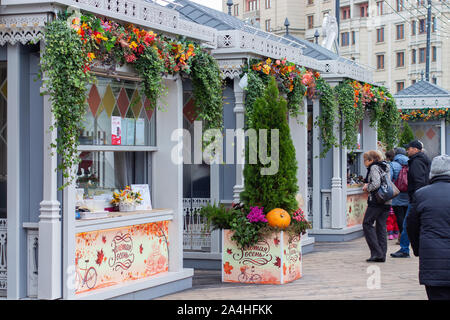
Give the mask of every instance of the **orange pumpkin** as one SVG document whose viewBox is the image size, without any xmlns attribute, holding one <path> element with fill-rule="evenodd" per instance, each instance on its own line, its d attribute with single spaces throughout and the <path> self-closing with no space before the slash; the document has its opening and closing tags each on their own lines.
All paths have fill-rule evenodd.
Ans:
<svg viewBox="0 0 450 320">
<path fill-rule="evenodd" d="M 273 227 L 277 227 L 283 229 L 290 225 L 291 219 L 291 218 L 288 212 L 283 209 L 279 208 L 276 208 L 267 213 L 266 218 L 268 220 L 268 224 Z"/>
</svg>

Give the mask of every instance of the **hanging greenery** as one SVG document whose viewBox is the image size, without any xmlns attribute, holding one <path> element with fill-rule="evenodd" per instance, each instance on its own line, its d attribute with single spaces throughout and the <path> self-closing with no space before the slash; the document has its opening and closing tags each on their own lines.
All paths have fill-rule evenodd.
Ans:
<svg viewBox="0 0 450 320">
<path fill-rule="evenodd" d="M 58 130 L 56 141 L 51 146 L 60 156 L 60 161 L 57 168 L 63 172 L 64 178 L 68 179 L 64 187 L 71 182 L 70 169 L 79 163 L 78 150 L 78 138 L 79 133 L 82 129 L 82 119 L 85 113 L 86 86 L 91 79 L 90 74 L 85 72 L 86 65 L 89 65 L 89 58 L 86 53 L 81 39 L 72 29 L 68 28 L 65 20 L 56 20 L 47 27 L 45 41 L 46 49 L 41 61 L 41 71 L 40 76 L 47 91 L 45 93 L 49 94 L 51 102 L 51 110 L 55 119 L 55 125 L 50 127 L 50 130 Z"/>
<path fill-rule="evenodd" d="M 360 98 L 361 90 L 359 83 L 355 83 L 347 80 L 335 87 L 335 91 L 340 111 L 340 116 L 342 125 L 343 139 L 341 145 L 346 147 L 350 151 L 358 147 L 357 144 L 357 139 L 359 124 L 364 118 L 364 107 L 363 102 Z"/>
<path fill-rule="evenodd" d="M 195 100 L 195 105 L 200 119 L 204 121 L 204 130 L 213 128 L 216 129 L 222 129 L 223 113 L 222 87 L 221 72 L 217 62 L 211 55 L 201 50 L 196 50 L 195 56 L 193 57 L 191 78 L 193 83 L 193 92 Z"/>
<path fill-rule="evenodd" d="M 336 136 L 334 134 L 334 128 L 336 120 L 338 116 L 338 106 L 335 95 L 334 96 L 334 91 L 331 87 L 326 81 L 321 78 L 316 80 L 317 86 L 317 94 L 319 98 L 321 107 L 321 111 L 319 115 L 315 120 L 315 125 L 320 128 L 320 138 L 322 145 L 322 149 L 320 157 L 324 157 L 331 148 L 338 145 Z"/>
<path fill-rule="evenodd" d="M 262 96 L 266 86 L 268 82 L 268 76 L 259 73 L 251 69 L 247 70 L 247 86 L 245 89 L 246 96 L 245 94 L 245 129 L 252 127 L 254 126 L 251 122 L 253 111 L 253 106 L 257 98 Z"/>
<path fill-rule="evenodd" d="M 53 21 L 47 25 L 45 32 L 45 41 L 46 45 L 42 60 L 40 73 L 52 102 L 52 111 L 55 117 L 55 126 L 58 130 L 57 142 L 52 146 L 62 158 L 58 168 L 67 180 L 61 189 L 74 180 L 69 170 L 79 162 L 78 153 L 78 135 L 82 128 L 83 119 L 85 114 L 86 88 L 94 78 L 91 74 L 91 69 L 96 66 L 104 66 L 114 73 L 116 66 L 128 64 L 134 67 L 142 80 L 142 91 L 150 102 L 150 108 L 154 108 L 163 91 L 162 84 L 163 75 L 174 75 L 191 76 L 193 81 L 197 119 L 204 120 L 206 128 L 222 128 L 222 83 L 217 62 L 205 51 L 196 44 L 182 39 L 172 39 L 129 25 L 123 26 L 115 22 L 99 18 L 89 14 L 69 17 L 67 13 L 62 13 Z"/>
<path fill-rule="evenodd" d="M 386 94 L 387 99 L 383 106 L 383 111 L 378 123 L 379 131 L 381 136 L 379 140 L 386 144 L 388 150 L 393 149 L 397 145 L 401 122 L 400 113 L 396 106 L 393 96 L 389 93 Z"/>
</svg>

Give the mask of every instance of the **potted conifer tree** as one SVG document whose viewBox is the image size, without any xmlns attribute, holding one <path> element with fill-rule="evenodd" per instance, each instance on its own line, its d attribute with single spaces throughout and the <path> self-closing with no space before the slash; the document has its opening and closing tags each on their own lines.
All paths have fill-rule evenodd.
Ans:
<svg viewBox="0 0 450 320">
<path fill-rule="evenodd" d="M 286 99 L 280 97 L 276 81 L 272 77 L 263 95 L 255 101 L 251 115 L 251 126 L 248 130 L 254 130 L 255 135 L 246 142 L 246 163 L 244 169 L 245 188 L 241 195 L 241 203 L 228 210 L 223 207 L 208 206 L 201 212 L 212 223 L 213 227 L 223 229 L 222 258 L 222 282 L 281 284 L 300 278 L 302 261 L 300 240 L 302 235 L 310 226 L 304 217 L 303 212 L 296 199 L 298 188 L 296 174 L 298 165 L 287 119 L 288 113 Z"/>
</svg>

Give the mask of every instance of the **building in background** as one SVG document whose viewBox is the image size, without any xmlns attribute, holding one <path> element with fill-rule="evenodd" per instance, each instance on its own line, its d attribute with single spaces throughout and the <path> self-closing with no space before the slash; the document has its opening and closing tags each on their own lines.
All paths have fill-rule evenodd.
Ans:
<svg viewBox="0 0 450 320">
<path fill-rule="evenodd" d="M 374 80 L 378 83 L 387 87 L 391 92 L 396 93 L 420 80 L 426 64 L 427 0 L 341 0 L 339 16 L 339 55 L 356 61 L 362 65 L 366 65 L 374 69 Z M 261 29 L 278 34 L 284 34 L 284 22 L 287 17 L 290 23 L 289 30 L 291 34 L 315 43 L 316 30 L 320 35 L 318 43 L 322 40 L 322 24 L 326 14 L 336 16 L 335 1 L 327 0 L 307 0 L 303 1 L 285 0 L 233 0 L 232 15 L 244 20 L 258 22 Z M 430 59 L 430 82 L 445 88 L 450 88 L 450 64 L 445 64 L 444 57 L 450 55 L 450 2 L 433 0 L 432 5 Z M 223 0 L 223 10 L 228 13 L 227 0 Z"/>
</svg>

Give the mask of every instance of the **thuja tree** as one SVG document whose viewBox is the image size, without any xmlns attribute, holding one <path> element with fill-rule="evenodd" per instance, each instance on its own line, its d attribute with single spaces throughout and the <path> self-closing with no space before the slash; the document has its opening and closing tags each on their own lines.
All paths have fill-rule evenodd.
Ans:
<svg viewBox="0 0 450 320">
<path fill-rule="evenodd" d="M 405 145 L 410 143 L 415 138 L 412 130 L 407 121 L 403 121 L 403 127 L 400 136 L 399 142 L 399 146 L 403 147 Z"/>
<path fill-rule="evenodd" d="M 262 97 L 255 100 L 250 122 L 256 134 L 253 138 L 249 134 L 249 139 L 246 145 L 246 163 L 244 169 L 245 188 L 241 195 L 241 200 L 245 207 L 256 206 L 264 207 L 265 213 L 275 208 L 281 208 L 293 213 L 298 207 L 296 196 L 298 190 L 296 174 L 297 170 L 296 154 L 291 137 L 287 117 L 288 112 L 286 99 L 280 97 L 275 79 L 272 77 Z M 267 144 L 265 144 L 262 133 L 267 129 Z M 264 158 L 264 146 L 267 147 L 267 159 Z M 277 170 L 273 170 L 275 165 Z M 267 161 L 269 157 L 271 161 Z"/>
</svg>

